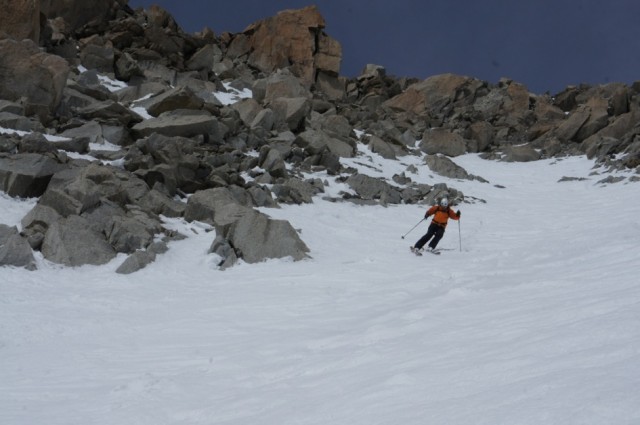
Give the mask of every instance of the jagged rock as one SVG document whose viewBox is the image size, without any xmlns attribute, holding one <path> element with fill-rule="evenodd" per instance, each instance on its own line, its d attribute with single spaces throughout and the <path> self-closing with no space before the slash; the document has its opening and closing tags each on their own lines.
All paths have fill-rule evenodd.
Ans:
<svg viewBox="0 0 640 425">
<path fill-rule="evenodd" d="M 157 118 L 148 119 L 133 126 L 131 131 L 139 138 L 146 137 L 154 133 L 156 133 L 167 136 L 176 136 L 191 137 L 201 135 L 209 135 L 216 140 L 220 139 L 218 120 L 209 113 L 205 111 L 181 110 L 175 110 L 162 113 Z"/>
<path fill-rule="evenodd" d="M 256 117 L 260 112 L 264 110 L 260 104 L 256 100 L 252 98 L 246 98 L 248 99 L 243 99 L 231 105 L 231 108 L 238 112 L 240 118 L 245 125 L 251 127 Z"/>
<path fill-rule="evenodd" d="M 268 104 L 280 98 L 305 98 L 310 99 L 312 96 L 308 89 L 304 87 L 300 80 L 289 72 L 286 68 L 283 70 L 279 70 L 265 79 L 264 94 L 264 98 L 256 99 L 259 101 Z"/>
<path fill-rule="evenodd" d="M 588 107 L 583 105 L 577 109 L 577 110 L 570 114 L 566 120 L 561 123 L 553 130 L 552 135 L 563 142 L 567 142 L 572 141 L 584 123 L 589 119 L 590 111 Z"/>
<path fill-rule="evenodd" d="M 67 168 L 67 165 L 58 162 L 50 156 L 32 153 L 10 155 L 0 154 L 0 189 L 11 196 L 24 198 L 37 197 L 44 193 L 53 175 L 63 169 Z"/>
<path fill-rule="evenodd" d="M 510 162 L 526 162 L 539 160 L 542 156 L 540 152 L 539 152 L 529 144 L 524 145 L 510 146 L 505 147 L 503 161 Z"/>
<path fill-rule="evenodd" d="M 224 226 L 236 221 L 250 210 L 248 206 L 240 204 L 239 201 L 228 188 L 216 188 L 198 191 L 188 198 L 188 200 L 184 215 L 185 220 L 190 221 L 200 221 L 218 226 Z"/>
<path fill-rule="evenodd" d="M 632 132 L 640 119 L 640 111 L 637 110 L 617 116 L 611 123 L 583 141 L 581 145 L 581 150 L 586 153 L 589 158 L 598 157 L 612 153 L 617 153 L 624 145 L 623 140 L 628 133 Z"/>
<path fill-rule="evenodd" d="M 277 178 L 280 177 L 286 177 L 288 174 L 285 162 L 282 154 L 276 149 L 265 146 L 261 151 L 259 162 L 259 166 L 268 172 L 272 176 Z"/>
<path fill-rule="evenodd" d="M 169 85 L 161 82 L 146 81 L 141 84 L 129 86 L 118 90 L 114 93 L 118 101 L 124 103 L 129 103 L 143 99 L 159 95 L 165 91 L 170 89 Z"/>
<path fill-rule="evenodd" d="M 438 154 L 441 153 L 453 157 L 461 155 L 466 152 L 466 143 L 462 136 L 456 133 L 443 128 L 434 128 L 432 129 L 427 129 L 424 133 L 420 145 L 422 151 L 430 155 Z"/>
<path fill-rule="evenodd" d="M 326 133 L 315 130 L 308 130 L 299 134 L 295 141 L 295 145 L 302 147 L 309 156 L 319 154 L 326 150 L 339 157 L 354 157 L 356 153 L 356 145 L 354 141 L 346 141 L 328 136 Z"/>
<path fill-rule="evenodd" d="M 291 204 L 312 203 L 314 195 L 316 195 L 325 191 L 321 183 L 302 180 L 294 177 L 286 180 L 281 184 L 277 184 L 273 186 L 272 190 L 276 197 L 278 202 Z"/>
<path fill-rule="evenodd" d="M 40 204 L 51 207 L 64 217 L 71 215 L 77 215 L 96 207 L 105 200 L 110 201 L 122 206 L 129 204 L 136 204 L 149 190 L 148 186 L 141 180 L 137 178 L 132 174 L 114 167 L 92 163 L 85 167 L 65 170 L 57 173 L 53 176 L 46 191 L 39 200 Z"/>
<path fill-rule="evenodd" d="M 197 176 L 200 165 L 200 161 L 193 155 L 196 143 L 192 140 L 182 137 L 169 137 L 155 133 L 148 137 L 137 141 L 124 158 L 124 166 L 126 170 L 135 171 L 151 188 L 157 183 L 164 185 L 170 195 L 174 195 L 177 189 L 182 189 L 191 192 L 201 188 L 205 184 L 197 182 Z"/>
<path fill-rule="evenodd" d="M 163 215 L 167 217 L 182 217 L 187 206 L 184 203 L 177 201 L 166 194 L 156 189 L 152 189 L 145 195 L 139 199 L 138 203 L 144 210 L 152 212 L 159 215 Z"/>
<path fill-rule="evenodd" d="M 155 261 L 156 257 L 155 253 L 145 250 L 141 250 L 135 252 L 128 256 L 122 264 L 116 269 L 116 273 L 121 274 L 130 274 L 140 270 Z"/>
<path fill-rule="evenodd" d="M 132 123 L 139 123 L 144 120 L 142 117 L 130 109 L 124 107 L 121 103 L 110 100 L 93 103 L 85 107 L 79 108 L 75 111 L 79 116 L 89 120 L 95 120 L 105 122 L 112 122 L 114 121 L 126 126 L 130 125 Z"/>
<path fill-rule="evenodd" d="M 285 258 L 289 257 L 296 261 L 308 258 L 309 249 L 289 222 L 282 220 L 274 220 L 262 213 L 249 209 L 245 214 L 228 226 L 220 226 L 216 227 L 233 248 L 237 256 L 248 263 L 258 263 L 268 259 Z"/>
<path fill-rule="evenodd" d="M 10 112 L 0 112 L 0 127 L 15 130 L 25 131 L 29 132 L 36 131 L 40 132 L 44 131 L 44 127 L 39 121 L 20 115 Z"/>
<path fill-rule="evenodd" d="M 371 135 L 364 138 L 364 140 L 368 145 L 372 152 L 376 153 L 387 159 L 396 159 L 396 154 L 394 149 L 391 145 L 375 135 Z"/>
<path fill-rule="evenodd" d="M 113 73 L 114 69 L 115 55 L 114 48 L 111 42 L 103 39 L 103 38 L 96 35 L 87 40 L 83 40 L 86 45 L 80 50 L 80 62 L 87 70 L 95 70 L 106 73 Z"/>
<path fill-rule="evenodd" d="M 57 148 L 51 143 L 47 140 L 43 134 L 35 132 L 37 133 L 30 133 L 22 137 L 18 145 L 18 152 L 23 153 L 38 153 L 40 154 L 53 153 L 57 152 Z"/>
<path fill-rule="evenodd" d="M 62 94 L 69 72 L 69 65 L 65 60 L 57 56 L 42 52 L 34 42 L 30 40 L 17 41 L 10 39 L 1 39 L 0 44 L 0 89 L 0 98 L 12 101 L 21 100 L 27 111 L 39 114 L 41 118 L 46 117 L 55 110 L 62 98 Z"/>
<path fill-rule="evenodd" d="M 431 171 L 443 176 L 456 179 L 477 180 L 484 182 L 488 182 L 484 179 L 470 174 L 462 167 L 461 167 L 445 156 L 441 155 L 429 155 L 425 158 L 425 162 Z"/>
<path fill-rule="evenodd" d="M 162 113 L 179 109 L 190 110 L 200 110 L 204 103 L 202 99 L 197 96 L 190 88 L 182 86 L 166 91 L 141 102 L 136 102 L 136 106 L 140 106 L 146 109 L 149 114 L 157 118 Z"/>
<path fill-rule="evenodd" d="M 58 220 L 61 216 L 56 210 L 40 203 L 38 203 L 21 220 L 22 232 L 27 238 L 29 245 L 34 249 L 40 249 L 45 234 L 50 225 Z"/>
<path fill-rule="evenodd" d="M 5 112 L 19 116 L 24 116 L 25 111 L 23 106 L 18 103 L 0 99 L 0 114 Z"/>
<path fill-rule="evenodd" d="M 274 111 L 274 125 L 277 129 L 284 130 L 289 130 L 296 132 L 302 128 L 305 120 L 311 109 L 311 103 L 309 99 L 304 97 L 300 97 L 296 98 L 278 98 L 269 103 L 269 107 Z"/>
<path fill-rule="evenodd" d="M 483 121 L 478 121 L 471 124 L 467 129 L 466 138 L 472 142 L 468 144 L 468 150 L 471 152 L 482 152 L 486 150 L 493 141 L 495 131 L 493 127 L 490 123 Z"/>
<path fill-rule="evenodd" d="M 154 234 L 160 233 L 162 229 L 158 220 L 141 211 L 133 209 L 126 211 L 115 203 L 102 201 L 99 206 L 81 215 L 86 218 L 91 222 L 94 229 L 105 236 L 108 242 L 115 251 L 121 253 L 131 253 L 137 250 L 145 248 L 153 241 Z"/>
<path fill-rule="evenodd" d="M 324 94 L 328 100 L 339 101 L 346 97 L 346 79 L 343 77 L 336 76 L 319 70 L 316 79 L 316 90 Z"/>
<path fill-rule="evenodd" d="M 22 267 L 28 270 L 34 270 L 37 268 L 34 256 L 31 248 L 26 239 L 19 235 L 17 227 L 10 227 L 4 224 L 0 224 L 0 267 L 7 266 Z"/>
<path fill-rule="evenodd" d="M 315 5 L 297 10 L 286 10 L 279 13 L 275 16 L 252 24 L 244 32 L 241 38 L 242 48 L 240 48 L 240 41 L 232 43 L 237 56 L 250 52 L 248 60 L 249 64 L 267 73 L 279 69 L 290 68 L 293 74 L 300 78 L 304 85 L 308 87 L 315 81 L 316 69 L 338 74 L 342 54 L 340 44 L 326 35 L 323 31 L 325 22 Z"/>
<path fill-rule="evenodd" d="M 115 250 L 111 247 L 102 234 L 96 231 L 91 225 L 90 221 L 85 218 L 76 215 L 72 215 L 66 218 L 59 219 L 47 229 L 41 251 L 45 259 L 57 263 L 69 266 L 79 266 L 89 264 L 96 265 L 105 264 L 114 258 L 116 254 Z"/>
<path fill-rule="evenodd" d="M 236 253 L 232 246 L 230 245 L 229 241 L 220 235 L 216 235 L 216 237 L 213 242 L 208 251 L 209 254 L 213 253 L 218 255 L 222 260 L 218 264 L 218 265 L 222 271 L 236 264 L 238 260 Z"/>
<path fill-rule="evenodd" d="M 480 81 L 467 77 L 451 74 L 442 74 L 430 77 L 421 82 L 411 85 L 402 93 L 388 100 L 384 104 L 391 109 L 414 113 L 420 115 L 428 111 L 438 114 L 442 112 L 444 108 L 451 105 L 454 101 L 458 101 L 462 98 L 468 98 L 470 103 L 474 99 L 476 90 L 483 85 Z"/>
<path fill-rule="evenodd" d="M 346 182 L 357 194 L 361 199 L 369 201 L 372 200 L 379 200 L 383 203 L 396 204 L 400 203 L 402 199 L 402 195 L 398 189 L 390 185 L 381 179 L 368 176 L 364 174 L 357 174 L 349 177 Z"/>
</svg>

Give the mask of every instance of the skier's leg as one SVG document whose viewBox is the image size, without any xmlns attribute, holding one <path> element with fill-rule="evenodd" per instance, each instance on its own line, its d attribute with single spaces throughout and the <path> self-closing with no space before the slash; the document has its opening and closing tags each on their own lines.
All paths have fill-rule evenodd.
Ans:
<svg viewBox="0 0 640 425">
<path fill-rule="evenodd" d="M 427 233 L 421 238 L 417 241 L 415 245 L 414 245 L 417 250 L 422 249 L 423 246 L 432 238 L 434 234 L 437 230 L 436 227 L 440 227 L 432 223 L 429 227 Z"/>
<path fill-rule="evenodd" d="M 440 226 L 437 226 L 437 228 L 434 233 L 434 237 L 433 238 L 429 244 L 430 249 L 435 249 L 437 245 L 442 238 L 444 234 L 444 228 Z"/>
</svg>

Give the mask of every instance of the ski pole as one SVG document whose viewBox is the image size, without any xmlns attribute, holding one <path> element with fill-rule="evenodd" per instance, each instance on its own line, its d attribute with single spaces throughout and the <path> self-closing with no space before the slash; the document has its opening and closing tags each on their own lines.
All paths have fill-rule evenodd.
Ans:
<svg viewBox="0 0 640 425">
<path fill-rule="evenodd" d="M 459 244 L 460 252 L 462 251 L 461 234 L 460 225 L 461 227 L 460 222 L 460 221 L 458 218 L 459 235 Z"/>
<path fill-rule="evenodd" d="M 425 220 L 425 218 L 422 219 L 406 233 L 400 237 L 402 238 L 400 239 L 404 239 L 405 237 L 406 236 L 418 226 L 421 222 Z"/>
</svg>

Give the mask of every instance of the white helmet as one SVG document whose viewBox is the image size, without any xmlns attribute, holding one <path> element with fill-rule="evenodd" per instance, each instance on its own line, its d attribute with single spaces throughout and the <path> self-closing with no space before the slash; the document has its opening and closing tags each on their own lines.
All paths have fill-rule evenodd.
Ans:
<svg viewBox="0 0 640 425">
<path fill-rule="evenodd" d="M 440 201 L 439 205 L 443 207 L 448 207 L 448 199 L 445 197 L 443 197 Z"/>
</svg>

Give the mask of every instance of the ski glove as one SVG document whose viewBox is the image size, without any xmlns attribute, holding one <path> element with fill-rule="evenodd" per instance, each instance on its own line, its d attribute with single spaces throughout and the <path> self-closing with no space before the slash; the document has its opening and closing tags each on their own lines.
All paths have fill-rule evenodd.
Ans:
<svg viewBox="0 0 640 425">
<path fill-rule="evenodd" d="M 461 214 L 460 210 L 458 210 L 456 214 L 458 218 L 460 218 Z"/>
</svg>

